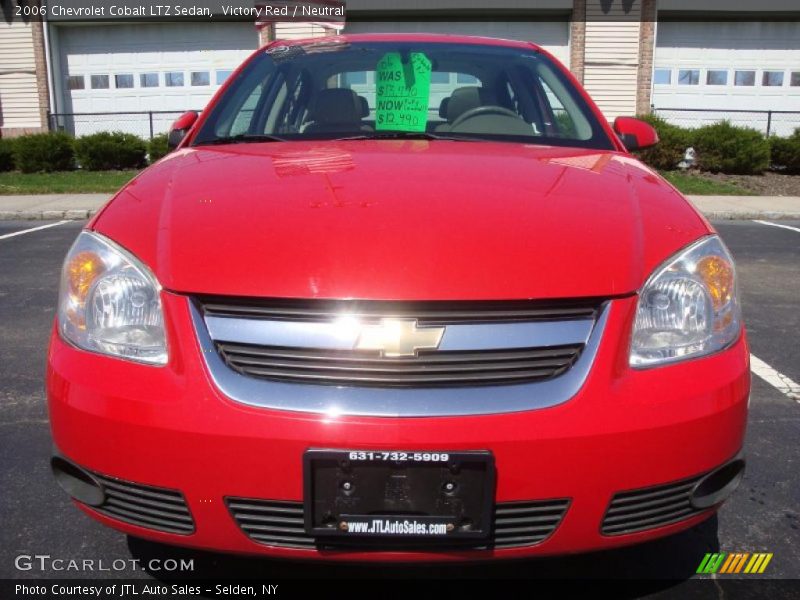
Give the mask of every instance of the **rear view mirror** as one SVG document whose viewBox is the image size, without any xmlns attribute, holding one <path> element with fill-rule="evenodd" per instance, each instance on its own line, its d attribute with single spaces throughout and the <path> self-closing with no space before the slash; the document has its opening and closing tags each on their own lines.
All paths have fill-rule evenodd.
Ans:
<svg viewBox="0 0 800 600">
<path fill-rule="evenodd" d="M 628 117 L 618 117 L 614 123 L 614 130 L 619 136 L 625 146 L 629 151 L 640 150 L 656 145 L 659 141 L 658 135 L 655 129 L 647 123 L 639 119 Z"/>
<path fill-rule="evenodd" d="M 178 147 L 188 131 L 189 131 L 196 121 L 198 117 L 198 113 L 194 111 L 188 111 L 180 116 L 171 126 L 168 136 L 168 147 L 171 151 Z"/>
</svg>

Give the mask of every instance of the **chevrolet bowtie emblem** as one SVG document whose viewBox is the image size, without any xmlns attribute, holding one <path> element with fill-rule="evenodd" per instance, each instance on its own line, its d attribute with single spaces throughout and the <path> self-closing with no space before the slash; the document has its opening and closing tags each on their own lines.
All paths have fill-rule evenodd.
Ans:
<svg viewBox="0 0 800 600">
<path fill-rule="evenodd" d="M 362 326 L 359 336 L 354 347 L 357 350 L 379 350 L 384 357 L 416 357 L 419 350 L 438 348 L 445 331 L 445 327 L 418 327 L 415 319 L 396 319 L 388 318 L 381 320 L 379 324 Z"/>
</svg>

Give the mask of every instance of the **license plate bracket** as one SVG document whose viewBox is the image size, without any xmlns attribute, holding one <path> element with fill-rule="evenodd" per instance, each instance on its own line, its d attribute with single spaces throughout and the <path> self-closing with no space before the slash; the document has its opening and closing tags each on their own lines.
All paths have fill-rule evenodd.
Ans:
<svg viewBox="0 0 800 600">
<path fill-rule="evenodd" d="M 314 537 L 367 539 L 372 538 L 430 541 L 482 540 L 491 534 L 494 497 L 495 471 L 493 455 L 487 451 L 462 451 L 458 452 L 310 449 L 304 453 L 304 508 L 306 532 Z"/>
</svg>

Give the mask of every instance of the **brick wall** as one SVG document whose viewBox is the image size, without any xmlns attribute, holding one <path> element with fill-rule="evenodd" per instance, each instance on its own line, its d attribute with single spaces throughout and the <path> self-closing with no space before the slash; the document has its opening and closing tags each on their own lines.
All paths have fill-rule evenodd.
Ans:
<svg viewBox="0 0 800 600">
<path fill-rule="evenodd" d="M 633 0 L 627 3 L 620 0 L 574 0 L 570 32 L 571 69 L 577 78 L 581 81 L 610 120 L 620 115 L 646 114 L 650 112 L 655 41 L 657 0 Z"/>
<path fill-rule="evenodd" d="M 642 0 L 586 0 L 586 31 L 584 59 L 583 84 L 609 122 L 619 116 L 629 116 L 635 114 L 637 101 L 640 53 L 641 5 Z"/>
<path fill-rule="evenodd" d="M 586 0 L 573 0 L 573 7 L 570 25 L 570 69 L 579 82 L 583 83 L 584 77 L 585 46 L 586 26 Z"/>
<path fill-rule="evenodd" d="M 656 24 L 656 6 L 657 0 L 642 0 L 642 9 L 639 52 L 639 67 L 637 81 L 637 87 L 636 110 L 638 115 L 649 114 L 651 109 L 652 82 Z"/>
<path fill-rule="evenodd" d="M 32 27 L 33 46 L 36 76 L 36 84 L 39 103 L 39 109 L 42 126 L 39 130 L 46 131 L 49 129 L 49 118 L 50 106 L 48 88 L 48 83 L 44 37 L 44 24 L 40 21 L 32 21 L 31 25 Z"/>
</svg>

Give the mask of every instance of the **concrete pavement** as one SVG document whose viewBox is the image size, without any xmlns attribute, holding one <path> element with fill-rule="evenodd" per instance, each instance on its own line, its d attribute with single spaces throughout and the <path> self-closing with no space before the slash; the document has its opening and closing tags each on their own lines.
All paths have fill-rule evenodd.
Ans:
<svg viewBox="0 0 800 600">
<path fill-rule="evenodd" d="M 92 215 L 111 198 L 112 194 L 54 194 L 50 195 L 0 195 L 0 220 L 49 219 L 84 219 Z M 790 196 L 782 197 L 760 196 L 689 196 L 689 198 L 707 218 L 721 220 L 776 219 L 800 219 L 800 197 Z"/>
<path fill-rule="evenodd" d="M 800 219 L 800 197 L 792 196 L 687 196 L 690 200 L 707 218 L 722 220 L 773 219 Z"/>
<path fill-rule="evenodd" d="M 111 198 L 113 194 L 49 194 L 45 195 L 0 195 L 0 220 L 35 219 L 84 219 L 92 215 Z"/>
</svg>

